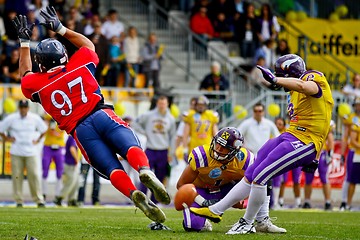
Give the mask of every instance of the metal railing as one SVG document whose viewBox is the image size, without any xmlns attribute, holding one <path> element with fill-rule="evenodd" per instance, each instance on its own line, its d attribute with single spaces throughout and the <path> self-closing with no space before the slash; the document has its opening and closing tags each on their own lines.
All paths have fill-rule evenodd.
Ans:
<svg viewBox="0 0 360 240">
<path fill-rule="evenodd" d="M 197 35 L 192 33 L 187 23 L 177 18 L 170 18 L 167 12 L 153 0 L 124 0 L 120 1 L 108 0 L 101 3 L 107 8 L 109 7 L 121 9 L 119 16 L 121 20 L 127 25 L 135 26 L 138 30 L 140 36 L 145 37 L 151 32 L 155 32 L 159 39 L 159 42 L 166 44 L 165 56 L 177 66 L 184 71 L 186 77 L 183 82 L 194 83 L 197 87 L 200 81 L 209 71 L 210 61 L 214 59 L 208 56 L 208 52 L 211 51 L 212 55 L 222 66 L 223 73 L 228 77 L 231 86 L 229 92 L 232 97 L 231 104 L 241 104 L 249 99 L 250 95 L 252 97 L 259 95 L 259 90 L 247 82 L 246 78 L 250 79 L 249 74 L 238 66 L 229 60 L 228 56 L 224 56 L 219 50 L 208 45 L 207 41 Z M 230 103 L 226 102 L 219 102 L 220 105 L 227 105 Z M 178 97 L 184 98 L 188 94 L 182 94 Z M 221 106 L 213 106 L 216 108 L 221 108 Z M 189 89 L 183 89 L 186 93 Z"/>
</svg>

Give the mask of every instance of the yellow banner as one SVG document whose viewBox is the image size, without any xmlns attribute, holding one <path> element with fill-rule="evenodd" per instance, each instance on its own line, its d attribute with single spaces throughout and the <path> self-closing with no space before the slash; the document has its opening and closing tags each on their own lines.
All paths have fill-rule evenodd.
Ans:
<svg viewBox="0 0 360 240">
<path fill-rule="evenodd" d="M 329 20 L 308 18 L 300 22 L 294 21 L 289 24 L 280 18 L 279 23 L 284 27 L 284 31 L 280 32 L 279 38 L 283 38 L 288 41 L 291 52 L 299 54 L 303 57 L 306 57 L 307 68 L 319 70 L 324 73 L 333 89 L 339 89 L 345 84 L 347 69 L 350 69 L 350 72 L 360 70 L 360 43 L 359 34 L 357 30 L 360 29 L 360 21 L 352 20 L 342 20 L 335 22 L 330 22 Z M 307 40 L 304 35 L 309 36 Z"/>
</svg>

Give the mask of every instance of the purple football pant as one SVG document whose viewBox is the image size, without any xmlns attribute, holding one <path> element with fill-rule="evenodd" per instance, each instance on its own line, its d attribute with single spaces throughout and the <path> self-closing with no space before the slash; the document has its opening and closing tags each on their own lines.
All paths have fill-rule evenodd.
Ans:
<svg viewBox="0 0 360 240">
<path fill-rule="evenodd" d="M 155 174 L 158 179 L 162 182 L 163 182 L 167 174 L 168 170 L 168 150 L 156 150 L 146 149 L 146 151 L 145 152 L 149 160 L 149 164 L 151 169 Z M 147 188 L 142 184 L 140 184 L 139 189 L 140 190 L 145 193 L 147 192 Z M 151 200 L 155 203 L 158 203 L 152 194 Z"/>
<path fill-rule="evenodd" d="M 43 179 L 47 179 L 49 171 L 49 169 L 52 159 L 55 163 L 56 167 L 56 175 L 57 179 L 61 179 L 64 167 L 65 156 L 64 151 L 64 147 L 60 147 L 59 149 L 53 149 L 49 146 L 44 146 L 43 148 L 42 167 L 42 177 Z"/>
<path fill-rule="evenodd" d="M 347 164 L 347 182 L 353 183 L 356 184 L 360 183 L 360 162 L 354 162 L 354 158 L 355 154 L 354 150 L 350 149 L 348 153 Z"/>
<path fill-rule="evenodd" d="M 287 181 L 288 177 L 288 173 L 289 175 L 288 171 L 287 173 L 282 174 L 273 178 L 272 181 L 272 186 L 275 187 L 280 187 L 282 183 L 285 183 Z"/>
<path fill-rule="evenodd" d="M 204 226 L 206 218 L 198 216 L 191 212 L 190 212 L 189 208 L 185 208 L 183 211 L 183 218 L 184 216 L 183 226 L 186 230 L 195 231 L 200 231 Z M 196 187 L 197 193 L 206 199 L 206 200 L 215 199 L 221 199 L 232 189 L 235 184 L 227 184 L 223 186 L 222 185 L 219 192 L 215 193 L 209 193 L 208 189 Z M 195 202 L 190 206 L 198 208 L 201 207 L 200 205 Z"/>
<path fill-rule="evenodd" d="M 293 168 L 291 172 L 292 174 L 292 180 L 294 184 L 300 184 L 301 176 L 302 170 L 301 172 L 302 167 L 298 167 L 294 169 Z"/>
<path fill-rule="evenodd" d="M 287 133 L 283 133 L 278 137 L 268 140 L 259 151 L 256 159 L 252 165 L 246 170 L 245 175 L 249 182 L 254 182 L 261 185 L 266 185 L 268 181 L 274 177 L 278 176 L 291 170 L 311 163 L 316 156 L 316 152 L 315 145 L 312 143 L 306 145 L 301 141 L 291 134 Z"/>
<path fill-rule="evenodd" d="M 320 154 L 318 170 L 320 179 L 322 184 L 327 184 L 328 182 L 328 174 L 329 176 L 328 170 L 328 166 L 326 162 L 326 156 L 327 152 L 324 150 L 322 150 L 321 154 Z M 314 173 L 305 173 L 305 183 L 309 185 L 312 184 L 314 177 Z"/>
</svg>

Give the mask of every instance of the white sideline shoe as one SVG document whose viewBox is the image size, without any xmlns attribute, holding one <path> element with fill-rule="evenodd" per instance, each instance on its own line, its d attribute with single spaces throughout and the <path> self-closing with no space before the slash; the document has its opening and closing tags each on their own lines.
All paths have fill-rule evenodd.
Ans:
<svg viewBox="0 0 360 240">
<path fill-rule="evenodd" d="M 232 226 L 230 230 L 225 234 L 229 235 L 244 234 L 246 234 L 256 233 L 256 230 L 253 224 L 248 224 L 244 218 L 240 218 L 240 220 Z"/>
<path fill-rule="evenodd" d="M 286 229 L 279 227 L 273 224 L 270 218 L 267 215 L 262 221 L 258 222 L 255 226 L 255 228 L 257 232 L 270 233 L 286 233 L 287 231 Z M 276 220 L 275 218 L 274 220 Z"/>
</svg>

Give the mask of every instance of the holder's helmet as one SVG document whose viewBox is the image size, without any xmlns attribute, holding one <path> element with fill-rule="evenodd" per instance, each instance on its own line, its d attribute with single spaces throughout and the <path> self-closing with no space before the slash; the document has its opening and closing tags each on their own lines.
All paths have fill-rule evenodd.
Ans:
<svg viewBox="0 0 360 240">
<path fill-rule="evenodd" d="M 276 62 L 275 63 L 275 75 L 278 77 L 289 77 L 300 78 L 302 74 L 306 71 L 306 66 L 304 61 L 300 56 L 293 54 L 287 54 L 278 58 Z"/>
<path fill-rule="evenodd" d="M 232 160 L 240 150 L 243 145 L 244 141 L 244 137 L 243 136 L 238 129 L 237 129 L 233 127 L 225 127 L 218 131 L 216 135 L 213 138 L 210 147 L 210 157 L 211 157 L 216 160 L 221 162 L 226 161 L 228 162 Z M 228 149 L 229 151 L 226 155 L 217 151 L 217 145 L 219 145 L 224 148 Z"/>
<path fill-rule="evenodd" d="M 39 66 L 39 68 L 41 72 L 45 72 L 49 70 L 54 67 L 60 66 L 61 65 L 65 65 L 68 61 L 68 57 L 66 49 L 59 41 L 54 39 L 49 38 L 41 41 L 37 46 L 35 50 L 35 61 Z"/>
</svg>

